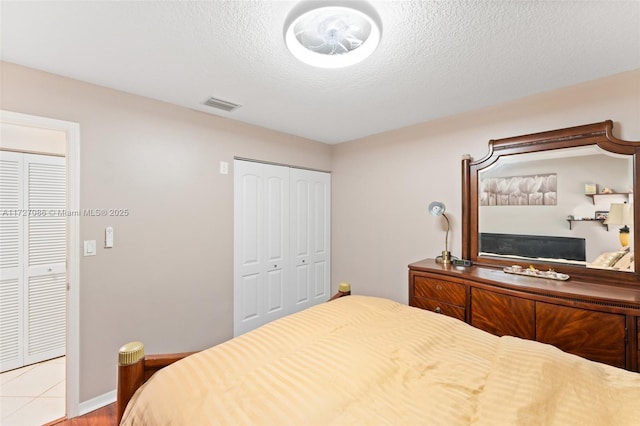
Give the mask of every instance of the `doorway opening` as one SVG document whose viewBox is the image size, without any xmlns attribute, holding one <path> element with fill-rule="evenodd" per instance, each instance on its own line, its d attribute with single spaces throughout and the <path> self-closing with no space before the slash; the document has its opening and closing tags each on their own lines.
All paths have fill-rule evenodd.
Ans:
<svg viewBox="0 0 640 426">
<path fill-rule="evenodd" d="M 37 369 L 51 373 L 55 368 L 58 376 L 64 374 L 64 395 L 65 399 L 63 416 L 74 417 L 78 415 L 79 405 L 79 258 L 80 254 L 79 231 L 79 215 L 73 213 L 79 211 L 79 124 L 70 122 L 7 111 L 0 111 L 0 127 L 3 137 L 2 150 L 10 152 L 27 151 L 38 154 L 45 154 L 53 148 L 32 146 L 28 149 L 8 145 L 10 137 L 4 138 L 11 131 L 30 129 L 36 133 L 50 131 L 59 132 L 63 137 L 66 181 L 66 203 L 62 209 L 55 209 L 58 215 L 63 215 L 65 226 L 65 241 L 64 245 L 66 273 L 64 278 L 66 287 L 64 301 L 66 310 L 64 330 L 65 338 L 65 349 L 62 357 L 58 356 L 51 361 L 31 365 L 28 371 L 20 369 L 10 371 L 2 375 L 4 389 L 5 381 L 12 382 L 22 376 L 23 379 L 33 375 Z M 55 273 L 52 267 L 45 266 L 45 273 Z M 60 394 L 59 382 L 55 393 Z M 19 404 L 25 400 L 13 400 Z M 45 329 L 43 335 L 48 335 Z M 37 358 L 30 361 L 37 362 Z"/>
</svg>

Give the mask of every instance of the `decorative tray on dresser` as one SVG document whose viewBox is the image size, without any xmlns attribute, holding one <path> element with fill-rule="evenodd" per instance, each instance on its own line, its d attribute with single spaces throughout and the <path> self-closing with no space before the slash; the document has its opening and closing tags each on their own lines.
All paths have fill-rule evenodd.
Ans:
<svg viewBox="0 0 640 426">
<path fill-rule="evenodd" d="M 532 277 L 565 281 L 571 277 L 569 275 L 557 272 L 551 269 L 547 271 L 542 271 L 532 267 L 528 268 L 523 268 L 519 266 L 509 266 L 503 268 L 503 272 L 508 273 L 527 276 Z"/>
</svg>

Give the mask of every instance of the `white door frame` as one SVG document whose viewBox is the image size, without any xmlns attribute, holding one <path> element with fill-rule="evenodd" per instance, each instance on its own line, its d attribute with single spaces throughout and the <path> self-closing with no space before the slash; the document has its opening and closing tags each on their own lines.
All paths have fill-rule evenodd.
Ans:
<svg viewBox="0 0 640 426">
<path fill-rule="evenodd" d="M 67 313 L 66 364 L 66 416 L 70 418 L 78 416 L 79 412 L 79 277 L 80 247 L 79 218 L 80 204 L 79 200 L 80 190 L 80 127 L 78 123 L 59 120 L 2 110 L 0 110 L 0 122 L 4 123 L 35 127 L 66 132 L 67 197 L 67 211 L 71 213 L 67 217 L 67 279 L 68 285 L 66 309 Z"/>
</svg>

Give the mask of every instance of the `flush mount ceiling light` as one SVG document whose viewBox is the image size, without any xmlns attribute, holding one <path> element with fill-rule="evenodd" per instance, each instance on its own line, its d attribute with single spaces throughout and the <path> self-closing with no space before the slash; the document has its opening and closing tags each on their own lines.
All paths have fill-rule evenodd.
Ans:
<svg viewBox="0 0 640 426">
<path fill-rule="evenodd" d="M 381 37 L 381 23 L 378 14 L 368 3 L 359 1 L 308 1 L 300 3 L 291 11 L 285 23 L 285 41 L 288 48 L 294 56 L 303 62 L 313 66 L 325 68 L 338 68 L 352 65 L 363 60 L 374 52 L 377 47 Z"/>
</svg>

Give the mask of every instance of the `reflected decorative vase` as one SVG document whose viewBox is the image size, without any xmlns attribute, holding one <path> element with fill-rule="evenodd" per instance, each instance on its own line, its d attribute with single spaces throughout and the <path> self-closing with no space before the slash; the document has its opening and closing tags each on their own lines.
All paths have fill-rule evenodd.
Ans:
<svg viewBox="0 0 640 426">
<path fill-rule="evenodd" d="M 623 228 L 620 228 L 619 238 L 620 244 L 621 242 L 622 247 L 628 247 L 630 243 L 630 232 L 629 227 L 625 225 Z"/>
</svg>

